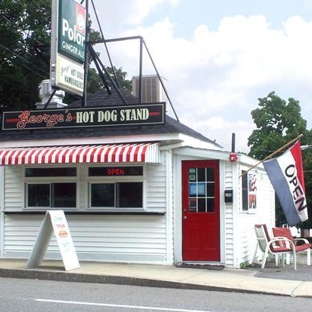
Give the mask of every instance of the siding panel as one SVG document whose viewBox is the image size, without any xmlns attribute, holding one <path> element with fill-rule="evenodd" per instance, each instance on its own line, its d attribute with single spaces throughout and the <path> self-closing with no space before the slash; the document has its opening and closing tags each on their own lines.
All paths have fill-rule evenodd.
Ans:
<svg viewBox="0 0 312 312">
<path fill-rule="evenodd" d="M 235 246 L 234 241 L 234 222 L 233 207 L 233 203 L 226 203 L 224 204 L 225 210 L 225 218 L 224 222 L 225 236 L 225 252 L 224 250 L 225 257 L 225 265 L 229 267 L 233 267 L 234 263 L 234 254 L 235 254 L 234 250 Z M 233 180 L 233 164 L 228 162 L 225 162 L 225 179 L 224 181 L 225 189 L 234 189 Z M 236 196 L 236 194 L 233 195 Z"/>
<path fill-rule="evenodd" d="M 164 263 L 166 260 L 166 221 L 164 216 L 95 216 L 89 215 L 81 216 L 69 215 L 67 218 L 71 233 L 79 260 L 97 261 L 135 262 Z M 32 249 L 41 225 L 44 215 L 5 215 L 4 257 L 28 258 Z M 45 259 L 60 259 L 60 254 L 54 235 L 53 235 L 47 251 Z"/>
<path fill-rule="evenodd" d="M 166 212 L 166 188 L 167 190 L 166 175 L 165 153 L 161 153 L 161 164 L 157 165 L 148 165 L 147 168 L 146 191 L 146 209 L 149 211 L 161 211 Z"/>
<path fill-rule="evenodd" d="M 5 179 L 4 188 L 4 210 L 16 211 L 20 211 L 22 207 L 23 203 L 23 172 L 22 167 L 18 166 L 4 166 L 4 175 Z"/>
</svg>

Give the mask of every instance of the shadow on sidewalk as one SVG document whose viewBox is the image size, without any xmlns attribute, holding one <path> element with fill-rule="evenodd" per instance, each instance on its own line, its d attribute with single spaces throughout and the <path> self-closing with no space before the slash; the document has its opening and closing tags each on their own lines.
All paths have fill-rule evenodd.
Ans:
<svg viewBox="0 0 312 312">
<path fill-rule="evenodd" d="M 312 281 L 312 265 L 309 266 L 305 264 L 297 264 L 297 270 L 294 270 L 293 264 L 287 264 L 283 267 L 282 265 L 276 267 L 275 263 L 267 263 L 264 269 L 261 269 L 261 266 L 256 264 L 252 266 L 245 269 L 250 270 L 257 271 L 255 277 L 263 278 L 280 279 L 285 280 L 308 281 Z"/>
</svg>

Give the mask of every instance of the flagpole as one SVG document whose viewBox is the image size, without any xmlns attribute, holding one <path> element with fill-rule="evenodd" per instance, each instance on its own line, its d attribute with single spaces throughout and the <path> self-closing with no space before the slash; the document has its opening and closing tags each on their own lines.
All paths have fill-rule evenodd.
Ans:
<svg viewBox="0 0 312 312">
<path fill-rule="evenodd" d="M 295 138 L 290 141 L 272 153 L 267 156 L 262 160 L 257 163 L 257 164 L 253 166 L 249 169 L 240 175 L 239 178 L 243 176 L 248 173 L 248 172 L 256 167 L 268 159 L 272 157 L 289 146 L 290 145 L 299 139 L 304 135 L 302 133 Z"/>
</svg>

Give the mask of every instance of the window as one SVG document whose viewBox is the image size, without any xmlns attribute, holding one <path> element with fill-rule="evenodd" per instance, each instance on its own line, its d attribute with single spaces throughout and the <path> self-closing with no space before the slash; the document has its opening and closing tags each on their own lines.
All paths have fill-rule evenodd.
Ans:
<svg viewBox="0 0 312 312">
<path fill-rule="evenodd" d="M 246 171 L 242 171 L 242 210 L 244 211 L 248 211 L 248 191 L 247 184 L 248 186 L 247 179 L 247 175 Z"/>
<path fill-rule="evenodd" d="M 77 168 L 66 168 L 60 167 L 62 168 L 26 168 L 25 171 L 25 176 L 28 177 L 66 177 L 71 176 L 73 177 L 77 175 Z"/>
<path fill-rule="evenodd" d="M 188 193 L 189 201 L 189 212 L 215 212 L 215 173 L 214 168 L 190 168 L 188 172 L 189 190 L 189 195 Z"/>
<path fill-rule="evenodd" d="M 25 207 L 28 209 L 37 209 L 45 210 L 53 208 L 66 209 L 78 208 L 78 206 L 85 209 L 102 209 L 122 212 L 142 210 L 144 205 L 144 166 L 86 166 L 79 170 L 83 170 L 80 175 L 77 167 L 51 167 L 49 168 L 37 168 L 33 167 L 25 168 L 25 179 L 24 177 L 25 189 L 24 193 Z"/>
<path fill-rule="evenodd" d="M 131 208 L 143 208 L 143 166 L 124 166 L 122 167 L 89 167 L 89 203 L 90 208 L 122 208 L 126 209 Z"/>
<path fill-rule="evenodd" d="M 77 168 L 25 168 L 25 198 L 27 208 L 73 208 L 77 206 L 77 184 L 75 180 L 77 175 Z"/>
<path fill-rule="evenodd" d="M 114 193 L 115 185 L 111 183 L 93 183 L 95 184 L 91 184 L 91 206 L 94 207 L 114 207 L 115 203 L 114 198 Z"/>
<path fill-rule="evenodd" d="M 142 208 L 143 204 L 143 182 L 118 182 L 116 183 L 91 183 L 91 207 L 124 208 Z"/>
<path fill-rule="evenodd" d="M 256 172 L 252 172 L 242 171 L 242 211 L 251 212 L 255 211 L 257 207 L 257 176 Z"/>
</svg>

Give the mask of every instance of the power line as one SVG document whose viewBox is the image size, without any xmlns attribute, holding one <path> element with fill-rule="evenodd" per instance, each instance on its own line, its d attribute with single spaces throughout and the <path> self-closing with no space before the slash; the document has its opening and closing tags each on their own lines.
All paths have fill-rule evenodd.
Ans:
<svg viewBox="0 0 312 312">
<path fill-rule="evenodd" d="M 21 60 L 23 62 L 19 64 L 25 68 L 31 71 L 41 78 L 46 78 L 47 72 L 40 67 L 37 66 L 25 58 L 1 44 L 0 45 L 1 49 L 6 51 L 7 52 L 12 56 Z M 32 55 L 27 49 L 27 40 L 28 38 L 29 40 L 31 31 L 29 30 L 20 29 L 19 33 L 20 32 L 24 41 L 25 42 L 24 47 L 22 50 L 23 54 L 25 54 L 29 56 L 33 56 Z M 4 11 L 0 9 L 0 17 L 6 22 L 7 26 L 11 27 L 15 26 L 10 24 L 12 24 L 10 19 L 6 16 Z M 42 44 L 36 39 L 32 39 L 37 43 Z M 32 64 L 31 68 L 26 65 Z M 37 4 L 37 9 L 41 9 L 40 8 Z"/>
<path fill-rule="evenodd" d="M 31 71 L 41 78 L 45 78 L 47 73 L 47 72 L 40 68 L 36 66 L 35 66 L 38 72 L 34 71 L 34 68 L 31 68 L 25 65 L 27 64 L 23 64 L 25 63 L 30 64 L 32 63 L 28 60 L 15 53 L 16 52 L 12 51 L 1 44 L 0 43 L 0 47 L 3 51 L 4 50 L 17 58 L 22 60 L 24 63 L 20 64 L 23 67 Z M 32 65 L 34 65 L 33 63 Z M 39 73 L 40 72 L 42 73 Z"/>
</svg>

